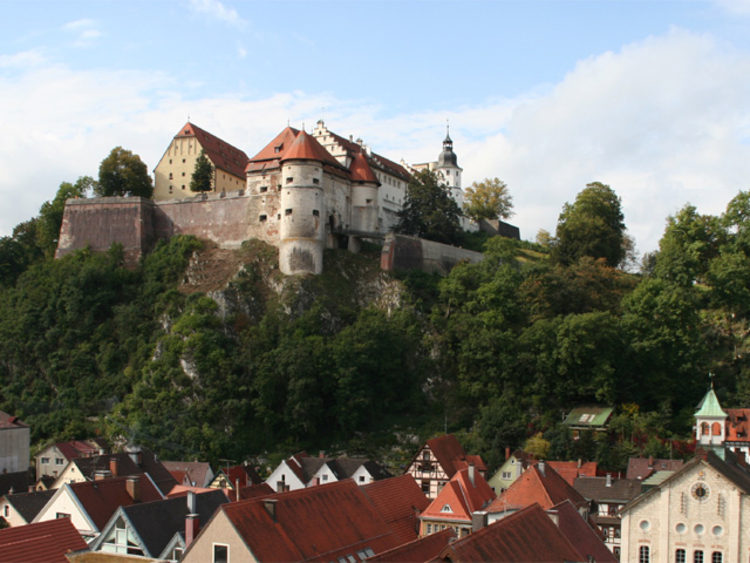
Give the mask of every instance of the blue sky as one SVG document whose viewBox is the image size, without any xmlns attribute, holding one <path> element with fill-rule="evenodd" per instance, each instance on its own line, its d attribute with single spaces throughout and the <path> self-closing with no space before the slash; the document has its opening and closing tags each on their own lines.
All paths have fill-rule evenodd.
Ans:
<svg viewBox="0 0 750 563">
<path fill-rule="evenodd" d="M 534 239 L 539 228 L 553 232 L 562 206 L 593 180 L 607 183 L 622 197 L 626 223 L 640 253 L 656 249 L 667 217 L 689 202 L 705 213 L 720 213 L 739 189 L 750 190 L 750 0 L 674 1 L 559 0 L 547 1 L 290 1 L 182 0 L 149 2 L 0 0 L 0 236 L 9 234 L 17 223 L 36 215 L 41 204 L 54 196 L 60 182 L 97 174 L 98 163 L 118 144 L 139 154 L 151 169 L 187 118 L 253 155 L 288 123 L 310 130 L 321 117 L 335 133 L 360 137 L 376 151 L 396 161 L 421 162 L 437 158 L 448 119 L 465 182 L 496 176 L 509 184 L 523 238 Z"/>
</svg>

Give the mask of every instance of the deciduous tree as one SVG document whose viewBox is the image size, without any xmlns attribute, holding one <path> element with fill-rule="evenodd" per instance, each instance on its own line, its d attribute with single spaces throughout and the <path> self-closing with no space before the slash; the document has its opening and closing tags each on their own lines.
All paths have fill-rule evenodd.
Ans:
<svg viewBox="0 0 750 563">
<path fill-rule="evenodd" d="M 398 214 L 399 221 L 395 228 L 395 232 L 427 239 L 448 244 L 453 244 L 457 242 L 461 233 L 460 222 L 461 212 L 456 202 L 452 199 L 446 186 L 440 183 L 438 176 L 434 172 L 427 170 L 421 170 L 414 175 L 408 186 L 405 202 L 402 209 Z"/>
<path fill-rule="evenodd" d="M 465 202 L 464 211 L 465 215 L 475 221 L 484 220 L 504 219 L 510 217 L 513 213 L 512 197 L 506 184 L 497 178 L 487 178 L 480 182 L 475 182 L 465 190 Z"/>
<path fill-rule="evenodd" d="M 114 148 L 106 158 L 100 163 L 98 184 L 94 188 L 95 194 L 100 197 L 119 196 L 137 196 L 148 198 L 153 196 L 153 187 L 152 180 L 148 172 L 146 164 L 141 161 L 140 157 L 130 151 L 118 146 Z"/>
</svg>

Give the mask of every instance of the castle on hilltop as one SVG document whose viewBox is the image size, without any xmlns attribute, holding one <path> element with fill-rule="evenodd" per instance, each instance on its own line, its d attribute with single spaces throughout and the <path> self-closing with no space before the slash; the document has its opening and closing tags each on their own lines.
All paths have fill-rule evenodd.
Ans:
<svg viewBox="0 0 750 563">
<path fill-rule="evenodd" d="M 406 198 L 407 187 L 413 172 L 427 168 L 437 173 L 460 207 L 463 203 L 461 172 L 451 138 L 447 134 L 438 161 L 415 165 L 399 164 L 375 153 L 359 139 L 345 138 L 330 131 L 321 119 L 311 134 L 288 126 L 253 157 L 188 121 L 174 137 L 154 171 L 155 185 L 153 200 L 138 198 L 102 198 L 71 200 L 67 202 L 57 257 L 81 248 L 106 249 L 115 241 L 124 245 L 127 257 L 134 259 L 145 253 L 156 240 L 178 234 L 190 234 L 216 242 L 226 248 L 238 247 L 245 239 L 258 238 L 279 248 L 280 269 L 284 274 L 323 273 L 323 249 L 343 247 L 357 253 L 363 239 L 381 240 L 395 225 Z M 215 168 L 211 192 L 195 195 L 189 189 L 196 160 L 203 153 Z"/>
</svg>

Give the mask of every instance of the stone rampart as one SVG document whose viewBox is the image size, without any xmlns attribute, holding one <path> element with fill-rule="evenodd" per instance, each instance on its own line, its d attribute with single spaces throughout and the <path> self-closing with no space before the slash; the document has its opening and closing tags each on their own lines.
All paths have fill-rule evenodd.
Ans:
<svg viewBox="0 0 750 563">
<path fill-rule="evenodd" d="M 388 233 L 381 255 L 381 268 L 386 271 L 403 270 L 422 270 L 428 272 L 435 272 L 445 275 L 459 262 L 466 261 L 477 263 L 483 260 L 482 253 L 422 239 L 398 234 Z"/>
</svg>

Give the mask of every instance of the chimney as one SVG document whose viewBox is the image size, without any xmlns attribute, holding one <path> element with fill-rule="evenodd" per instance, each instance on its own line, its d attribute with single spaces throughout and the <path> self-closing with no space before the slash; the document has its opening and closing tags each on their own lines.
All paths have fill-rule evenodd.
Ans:
<svg viewBox="0 0 750 563">
<path fill-rule="evenodd" d="M 112 476 L 114 477 L 118 477 L 118 462 L 117 458 L 114 457 L 109 459 L 109 470 Z"/>
<path fill-rule="evenodd" d="M 546 476 L 545 469 L 545 464 L 544 460 L 539 460 L 538 464 L 538 468 L 540 473 L 542 476 Z"/>
<path fill-rule="evenodd" d="M 136 451 L 134 452 L 130 452 L 129 455 L 134 464 L 135 464 L 140 467 L 141 465 L 141 453 L 140 451 Z"/>
<path fill-rule="evenodd" d="M 324 450 L 320 450 L 319 453 L 319 457 L 320 459 L 324 459 L 326 456 L 326 452 Z"/>
<path fill-rule="evenodd" d="M 191 513 L 186 516 L 185 525 L 185 548 L 187 549 L 191 544 L 197 535 L 200 529 L 199 518 L 198 514 Z"/>
<path fill-rule="evenodd" d="M 320 477 L 316 477 L 318 476 L 314 477 L 312 482 L 312 486 L 316 486 L 320 485 Z"/>
<path fill-rule="evenodd" d="M 266 510 L 271 518 L 272 518 L 273 522 L 277 522 L 277 499 L 264 499 L 263 503 Z"/>
<path fill-rule="evenodd" d="M 510 446 L 506 446 L 505 451 L 505 459 L 506 461 L 510 458 L 511 452 Z"/>
<path fill-rule="evenodd" d="M 188 491 L 186 496 L 188 513 L 191 514 L 197 514 L 197 501 L 195 492 L 191 491 Z"/>
<path fill-rule="evenodd" d="M 129 476 L 126 481 L 126 490 L 129 495 L 132 499 L 135 504 L 141 502 L 141 489 L 140 476 L 135 476 Z"/>
<path fill-rule="evenodd" d="M 582 460 L 579 458 L 577 462 L 577 466 L 580 470 L 582 464 Z"/>
<path fill-rule="evenodd" d="M 235 487 L 236 497 L 236 501 L 239 501 L 240 499 L 240 480 L 238 477 L 235 481 Z"/>
<path fill-rule="evenodd" d="M 487 512 L 476 511 L 472 513 L 472 528 L 471 532 L 474 533 L 487 526 Z"/>
<path fill-rule="evenodd" d="M 649 456 L 648 461 L 648 467 L 651 468 L 653 467 L 653 457 L 651 456 Z"/>
<path fill-rule="evenodd" d="M 468 463 L 468 476 L 472 486 L 475 486 L 475 466 L 473 462 Z"/>
<path fill-rule="evenodd" d="M 113 476 L 111 471 L 107 470 L 98 470 L 94 472 L 94 481 L 98 481 L 110 478 Z"/>
<path fill-rule="evenodd" d="M 612 483 L 612 478 L 611 473 L 607 473 L 606 476 L 606 487 L 611 487 Z"/>
</svg>

